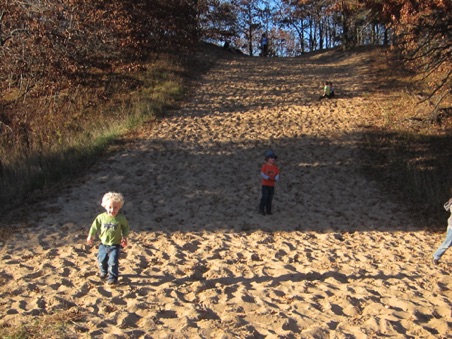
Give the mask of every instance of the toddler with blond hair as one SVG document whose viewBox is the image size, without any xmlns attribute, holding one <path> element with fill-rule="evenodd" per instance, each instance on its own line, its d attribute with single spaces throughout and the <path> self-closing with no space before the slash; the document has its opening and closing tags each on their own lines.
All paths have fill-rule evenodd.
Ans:
<svg viewBox="0 0 452 339">
<path fill-rule="evenodd" d="M 100 272 L 99 275 L 102 279 L 108 277 L 107 284 L 117 284 L 119 272 L 119 257 L 121 249 L 127 246 L 127 237 L 129 233 L 129 224 L 125 216 L 118 213 L 124 204 L 124 199 L 122 194 L 114 192 L 108 192 L 103 197 L 101 205 L 105 208 L 106 212 L 99 214 L 92 223 L 87 240 L 88 245 L 92 246 L 94 242 L 93 238 L 98 234 L 101 242 L 98 252 L 97 258 Z"/>
</svg>

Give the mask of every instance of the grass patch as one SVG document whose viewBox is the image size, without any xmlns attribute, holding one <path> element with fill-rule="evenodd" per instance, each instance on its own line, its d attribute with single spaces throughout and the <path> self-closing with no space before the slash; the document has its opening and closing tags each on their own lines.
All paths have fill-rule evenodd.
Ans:
<svg viewBox="0 0 452 339">
<path fill-rule="evenodd" d="M 444 220 L 444 214 L 439 215 L 439 211 L 442 211 L 442 205 L 451 197 L 452 177 L 449 172 L 452 165 L 452 152 L 450 148 L 450 137 L 445 135 L 423 135 L 382 130 L 376 130 L 365 134 L 363 146 L 363 158 L 366 159 L 364 169 L 366 173 L 381 182 L 386 189 L 390 189 L 395 195 L 406 201 L 407 205 L 422 211 L 426 217 L 436 215 Z"/>
<path fill-rule="evenodd" d="M 82 320 L 86 315 L 76 308 L 71 308 L 71 309 L 58 312 L 54 314 L 37 317 L 28 323 L 19 325 L 3 324 L 0 328 L 0 339 L 25 339 L 56 338 L 64 338 L 68 339 L 73 338 L 79 338 L 81 333 L 86 332 L 87 331 L 76 323 Z"/>
<path fill-rule="evenodd" d="M 375 74 L 381 75 L 375 79 L 374 87 L 379 89 L 370 99 L 371 103 L 368 108 L 370 120 L 369 128 L 363 132 L 362 155 L 365 164 L 363 168 L 365 174 L 380 182 L 382 187 L 387 190 L 391 190 L 400 200 L 405 200 L 407 206 L 411 206 L 418 211 L 417 215 L 424 215 L 426 225 L 444 224 L 444 215 L 442 206 L 452 195 L 452 177 L 450 170 L 452 163 L 450 144 L 452 129 L 452 115 L 444 112 L 449 112 L 452 105 L 451 101 L 445 100 L 437 107 L 436 97 L 428 98 L 429 89 L 427 80 L 420 82 L 412 75 L 389 62 L 373 64 Z M 385 81 L 384 73 L 390 75 L 392 81 Z"/>
<path fill-rule="evenodd" d="M 22 125 L 26 132 L 18 133 L 18 129 L 3 130 L 0 134 L 0 209 L 4 210 L 20 203 L 30 192 L 50 186 L 58 181 L 78 175 L 86 171 L 111 143 L 128 131 L 151 119 L 163 115 L 165 110 L 173 107 L 184 95 L 183 65 L 166 58 L 166 62 L 159 60 L 151 64 L 142 65 L 138 70 L 119 70 L 113 74 L 95 74 L 96 81 L 89 83 L 84 87 L 80 85 L 73 89 L 63 88 L 50 96 L 40 96 L 26 101 L 29 114 L 23 119 L 28 119 L 27 125 Z M 19 111 L 24 105 L 19 105 L 15 108 Z"/>
</svg>

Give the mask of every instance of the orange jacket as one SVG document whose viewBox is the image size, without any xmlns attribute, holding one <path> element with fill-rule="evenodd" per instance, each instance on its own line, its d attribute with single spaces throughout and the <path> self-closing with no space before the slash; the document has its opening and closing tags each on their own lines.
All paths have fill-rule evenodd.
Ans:
<svg viewBox="0 0 452 339">
<path fill-rule="evenodd" d="M 261 169 L 262 181 L 262 185 L 265 186 L 274 186 L 276 181 L 278 180 L 278 178 L 274 179 L 279 175 L 280 172 L 279 169 L 276 165 L 267 163 L 264 163 Z M 268 179 L 267 180 L 264 176 L 268 177 Z"/>
</svg>

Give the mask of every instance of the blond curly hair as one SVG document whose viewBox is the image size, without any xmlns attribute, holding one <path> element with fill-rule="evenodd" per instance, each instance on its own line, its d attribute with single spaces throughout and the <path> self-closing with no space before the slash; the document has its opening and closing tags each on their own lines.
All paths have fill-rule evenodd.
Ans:
<svg viewBox="0 0 452 339">
<path fill-rule="evenodd" d="M 101 206 L 105 208 L 108 202 L 117 202 L 120 204 L 120 208 L 122 208 L 124 204 L 124 198 L 122 194 L 120 193 L 113 192 L 109 192 L 103 195 Z"/>
</svg>

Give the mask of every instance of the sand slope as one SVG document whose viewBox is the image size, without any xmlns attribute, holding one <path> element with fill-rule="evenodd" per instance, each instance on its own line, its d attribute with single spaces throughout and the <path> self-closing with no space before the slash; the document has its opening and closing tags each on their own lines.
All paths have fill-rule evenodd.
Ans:
<svg viewBox="0 0 452 339">
<path fill-rule="evenodd" d="M 98 163 L 90 173 L 55 196 L 13 213 L 21 214 L 21 222 L 5 225 L 17 233 L 0 246 L 0 323 L 15 326 L 39 318 L 69 311 L 80 316 L 68 326 L 81 337 L 110 338 L 366 338 L 379 337 L 442 338 L 449 334 L 451 285 L 449 258 L 452 253 L 446 253 L 440 267 L 431 266 L 431 255 L 444 235 L 425 232 L 417 215 L 410 215 L 403 201 L 398 202 L 381 191 L 378 185 L 360 174 L 361 161 L 359 143 L 370 121 L 365 109 L 377 95 L 369 96 L 362 90 L 372 88 L 372 78 L 367 77 L 365 58 L 341 58 L 334 55 L 329 58 L 272 59 L 239 57 L 222 59 L 201 80 L 188 102 L 159 121 L 142 127 L 116 151 Z M 129 246 L 122 255 L 120 284 L 114 288 L 106 285 L 96 276 L 95 250 L 84 243 L 94 216 L 101 212 L 100 199 L 109 190 L 122 192 L 126 199 L 124 211 L 132 226 Z M 270 148 L 278 154 L 281 173 L 274 200 L 274 216 L 262 216 L 256 213 L 260 192 L 259 171 L 264 151 Z M 338 97 L 333 100 L 318 101 L 322 83 L 326 78 L 334 80 Z"/>
</svg>

